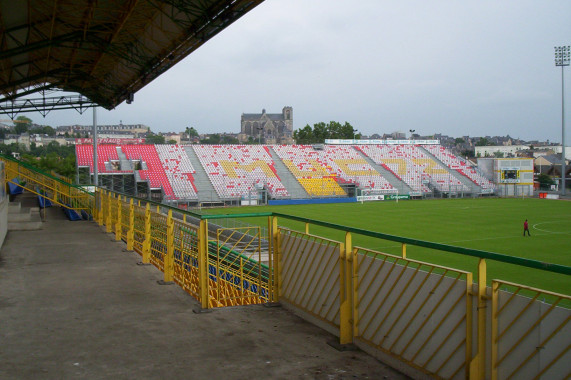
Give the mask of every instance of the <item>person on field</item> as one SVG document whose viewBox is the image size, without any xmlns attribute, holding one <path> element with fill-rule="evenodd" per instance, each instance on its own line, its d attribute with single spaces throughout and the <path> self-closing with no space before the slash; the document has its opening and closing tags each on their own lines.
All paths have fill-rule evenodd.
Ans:
<svg viewBox="0 0 571 380">
<path fill-rule="evenodd" d="M 529 237 L 530 235 L 530 233 L 528 224 L 528 220 L 526 219 L 524 222 L 524 228 L 523 235 L 525 238 L 526 231 Z"/>
</svg>

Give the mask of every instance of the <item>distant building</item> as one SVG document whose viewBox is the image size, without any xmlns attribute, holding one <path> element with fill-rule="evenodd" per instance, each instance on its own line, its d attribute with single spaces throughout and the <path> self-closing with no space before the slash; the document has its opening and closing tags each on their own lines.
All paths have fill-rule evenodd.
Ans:
<svg viewBox="0 0 571 380">
<path fill-rule="evenodd" d="M 525 145 L 503 145 L 499 146 L 475 146 L 475 157 L 493 157 L 497 152 L 503 157 L 512 157 L 516 156 L 516 152 L 529 149 L 529 146 Z"/>
<path fill-rule="evenodd" d="M 97 128 L 99 137 L 103 136 L 107 137 L 128 138 L 140 137 L 149 131 L 149 127 L 141 124 L 129 125 L 125 125 L 121 123 L 118 125 L 98 125 Z M 77 125 L 73 125 L 69 126 L 61 126 L 57 128 L 57 132 L 60 134 L 67 132 L 70 134 L 74 134 L 79 133 L 82 137 L 87 136 L 91 137 L 93 126 Z"/>
<path fill-rule="evenodd" d="M 293 108 L 287 106 L 283 108 L 282 113 L 276 114 L 268 114 L 264 108 L 261 114 L 249 114 L 243 113 L 241 117 L 241 131 L 238 137 L 240 142 L 246 142 L 251 137 L 256 141 L 260 140 L 266 144 L 289 144 L 293 143 Z"/>
<path fill-rule="evenodd" d="M 549 174 L 555 174 L 560 175 L 561 171 L 561 154 L 553 154 L 541 156 L 535 159 L 534 163 L 535 163 L 536 170 L 538 173 Z M 566 159 L 566 166 L 568 162 Z"/>
<path fill-rule="evenodd" d="M 167 143 L 172 140 L 175 141 L 175 144 L 181 144 L 181 137 L 182 133 L 171 132 L 167 132 L 165 133 L 161 133 L 161 134 L 165 139 L 165 143 L 169 144 Z"/>
<path fill-rule="evenodd" d="M 566 145 L 565 148 L 565 156 L 566 160 L 571 160 L 571 147 Z M 553 149 L 554 153 L 562 154 L 562 146 L 560 145 L 556 145 L 558 146 L 552 146 L 549 148 Z"/>
</svg>

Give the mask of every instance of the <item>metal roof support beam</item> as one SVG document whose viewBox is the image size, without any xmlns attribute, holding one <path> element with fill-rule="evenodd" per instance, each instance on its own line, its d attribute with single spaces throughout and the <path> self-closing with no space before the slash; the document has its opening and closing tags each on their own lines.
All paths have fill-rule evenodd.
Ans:
<svg viewBox="0 0 571 380">
<path fill-rule="evenodd" d="M 97 104 L 83 96 L 79 95 L 67 95 L 67 96 L 33 99 L 27 99 L 11 101 L 0 102 L 0 114 L 9 114 L 13 119 L 16 114 L 28 112 L 39 112 L 44 116 L 54 110 L 74 109 L 81 114 L 91 107 L 97 106 Z"/>
<path fill-rule="evenodd" d="M 45 0 L 40 2 L 18 2 L 0 15 L 0 97 L 11 100 L 30 94 L 35 89 L 40 91 L 50 89 L 55 85 L 63 91 L 79 92 L 106 109 L 112 109 L 198 48 L 204 43 L 259 4 L 264 0 L 87 0 L 79 3 L 57 0 Z M 55 107 L 64 107 L 61 102 Z"/>
</svg>

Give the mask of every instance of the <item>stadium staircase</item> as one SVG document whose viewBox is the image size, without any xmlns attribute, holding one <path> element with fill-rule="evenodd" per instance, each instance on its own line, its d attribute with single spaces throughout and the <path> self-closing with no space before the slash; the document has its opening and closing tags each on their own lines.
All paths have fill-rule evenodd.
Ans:
<svg viewBox="0 0 571 380">
<path fill-rule="evenodd" d="M 116 148 L 120 163 L 120 170 L 123 171 L 133 171 L 133 165 L 132 163 L 127 157 L 124 153 L 121 148 L 121 146 L 117 146 Z"/>
<path fill-rule="evenodd" d="M 454 178 L 458 179 L 461 183 L 469 188 L 471 192 L 475 194 L 481 192 L 481 187 L 477 185 L 465 176 L 452 169 L 446 164 L 439 159 L 426 149 L 420 145 L 417 145 L 418 149 L 422 151 L 425 154 L 436 162 L 442 167 L 446 169 Z"/>
<path fill-rule="evenodd" d="M 199 203 L 217 203 L 222 202 L 208 177 L 196 154 L 195 150 L 190 146 L 185 146 L 183 147 L 192 165 L 196 172 L 193 174 L 194 180 L 194 184 L 196 188 Z"/>
<path fill-rule="evenodd" d="M 8 220 L 7 231 L 25 231 L 42 229 L 42 223 L 36 195 L 29 193 L 23 193 L 16 196 L 15 200 L 9 203 L 8 216 Z"/>
<path fill-rule="evenodd" d="M 308 198 L 309 194 L 305 190 L 299 182 L 285 165 L 281 159 L 271 146 L 268 146 L 268 150 L 274 162 L 274 166 L 279 177 L 280 177 L 281 181 L 286 188 L 292 199 L 297 199 Z"/>
<path fill-rule="evenodd" d="M 398 178 L 392 173 L 376 163 L 373 160 L 358 149 L 355 149 L 360 156 L 378 172 L 397 190 L 399 194 L 408 194 L 414 191 L 407 185 L 407 184 Z"/>
</svg>

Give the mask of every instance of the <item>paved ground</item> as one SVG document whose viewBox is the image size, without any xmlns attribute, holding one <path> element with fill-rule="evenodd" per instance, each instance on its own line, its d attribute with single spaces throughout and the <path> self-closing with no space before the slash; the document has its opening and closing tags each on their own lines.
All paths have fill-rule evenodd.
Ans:
<svg viewBox="0 0 571 380">
<path fill-rule="evenodd" d="M 338 352 L 326 343 L 334 337 L 283 309 L 257 306 L 217 309 L 211 313 L 195 314 L 191 310 L 199 304 L 177 286 L 161 286 L 156 283 L 163 276 L 155 267 L 135 265 L 141 258 L 135 253 L 122 251 L 124 244 L 115 242 L 93 222 L 68 222 L 60 209 L 54 208 L 48 210 L 43 230 L 9 232 L 0 254 L 0 379 L 76 379 L 178 378 L 197 379 L 402 379 L 406 378 L 362 352 Z"/>
</svg>

